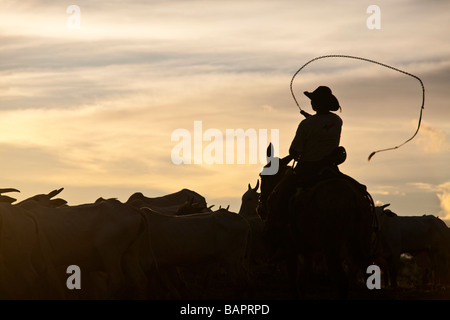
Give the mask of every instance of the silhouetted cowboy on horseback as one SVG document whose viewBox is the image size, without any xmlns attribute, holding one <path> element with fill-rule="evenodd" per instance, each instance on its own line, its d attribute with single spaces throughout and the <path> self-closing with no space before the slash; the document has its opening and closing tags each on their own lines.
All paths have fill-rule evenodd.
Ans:
<svg viewBox="0 0 450 320">
<path fill-rule="evenodd" d="M 292 159 L 298 163 L 294 168 L 281 173 L 280 180 L 274 189 L 274 193 L 279 200 L 273 203 L 283 203 L 284 207 L 272 208 L 280 213 L 277 214 L 277 221 L 268 225 L 270 232 L 283 233 L 283 229 L 290 223 L 289 211 L 287 206 L 291 198 L 295 194 L 299 197 L 305 197 L 305 190 L 309 189 L 315 185 L 321 179 L 340 174 L 337 165 L 341 163 L 345 160 L 345 148 L 339 147 L 342 125 L 343 121 L 340 117 L 330 111 L 337 111 L 340 107 L 338 100 L 332 93 L 331 88 L 324 86 L 320 86 L 312 92 L 305 91 L 304 94 L 311 99 L 311 105 L 316 114 L 312 115 L 302 110 L 301 112 L 306 118 L 299 125 L 289 150 L 289 155 L 281 159 L 281 163 L 288 164 Z"/>
<path fill-rule="evenodd" d="M 301 113 L 307 118 L 300 122 L 293 140 L 289 149 L 289 155 L 280 160 L 283 163 L 289 163 L 292 159 L 297 163 L 291 172 L 285 174 L 277 188 L 277 192 L 281 194 L 286 203 L 291 196 L 296 192 L 303 191 L 310 188 L 322 179 L 332 176 L 342 175 L 337 166 L 346 160 L 346 150 L 341 146 L 339 146 L 343 121 L 337 114 L 330 112 L 339 110 L 341 108 L 337 99 L 332 93 L 331 89 L 326 86 L 320 86 L 312 92 L 305 91 L 304 94 L 311 99 L 311 105 L 316 114 L 312 115 L 302 110 Z"/>
<path fill-rule="evenodd" d="M 355 192 L 360 193 L 361 198 L 367 197 L 365 187 L 352 178 L 340 172 L 337 166 L 346 160 L 346 153 L 343 147 L 339 146 L 343 121 L 338 115 L 332 112 L 340 109 L 339 103 L 329 87 L 320 86 L 312 92 L 303 92 L 306 96 L 310 98 L 312 107 L 316 114 L 311 115 L 302 110 L 301 112 L 306 118 L 299 125 L 289 150 L 289 155 L 280 160 L 280 167 L 284 168 L 275 176 L 265 176 L 262 180 L 260 202 L 260 212 L 265 215 L 268 209 L 272 213 L 266 226 L 267 236 L 284 248 L 283 241 L 290 232 L 289 227 L 296 216 L 314 214 L 309 210 L 303 210 L 302 203 L 310 207 L 312 201 L 320 202 L 329 198 L 327 194 L 322 191 L 317 194 L 315 190 L 319 187 L 324 190 L 323 183 L 327 184 L 326 190 L 334 194 L 338 194 L 343 190 L 335 190 L 342 187 L 342 183 L 336 183 L 335 179 L 347 181 L 346 187 L 351 188 L 348 184 L 353 185 Z M 286 165 L 292 160 L 297 161 L 297 165 L 291 168 Z M 266 190 L 268 185 L 272 187 L 273 191 Z M 347 201 L 345 196 L 340 200 Z M 295 203 L 295 208 L 290 206 Z"/>
</svg>

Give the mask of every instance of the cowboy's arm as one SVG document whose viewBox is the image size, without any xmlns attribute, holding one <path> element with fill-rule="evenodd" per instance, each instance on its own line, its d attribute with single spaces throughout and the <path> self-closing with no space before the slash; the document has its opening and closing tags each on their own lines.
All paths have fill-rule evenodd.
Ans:
<svg viewBox="0 0 450 320">
<path fill-rule="evenodd" d="M 303 139 L 302 128 L 301 124 L 300 124 L 297 129 L 296 134 L 293 140 L 289 149 L 289 155 L 293 157 L 293 159 L 298 160 L 301 154 L 301 150 L 303 149 L 303 144 L 304 146 Z"/>
<path fill-rule="evenodd" d="M 300 155 L 295 149 L 291 147 L 289 150 L 289 156 L 293 158 L 292 159 L 298 160 L 300 156 Z"/>
<path fill-rule="evenodd" d="M 305 118 L 309 118 L 307 117 L 313 116 L 307 112 L 303 110 L 301 110 L 300 112 Z"/>
</svg>

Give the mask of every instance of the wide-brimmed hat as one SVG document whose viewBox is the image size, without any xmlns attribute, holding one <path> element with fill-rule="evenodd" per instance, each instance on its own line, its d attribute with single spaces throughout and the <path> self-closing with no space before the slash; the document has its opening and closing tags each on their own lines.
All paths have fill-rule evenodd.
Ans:
<svg viewBox="0 0 450 320">
<path fill-rule="evenodd" d="M 336 111 L 341 108 L 340 107 L 338 100 L 332 93 L 331 89 L 329 87 L 325 86 L 320 86 L 312 92 L 305 91 L 304 94 L 309 98 L 314 101 L 319 103 L 320 107 L 324 108 L 328 108 L 328 110 L 332 111 Z"/>
</svg>

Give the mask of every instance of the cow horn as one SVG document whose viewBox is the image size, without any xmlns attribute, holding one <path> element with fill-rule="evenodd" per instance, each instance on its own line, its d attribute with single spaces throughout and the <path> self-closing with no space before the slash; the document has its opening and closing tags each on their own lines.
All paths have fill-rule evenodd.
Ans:
<svg viewBox="0 0 450 320">
<path fill-rule="evenodd" d="M 250 182 L 248 185 L 248 190 L 252 189 L 251 188 Z"/>
<path fill-rule="evenodd" d="M 10 192 L 20 192 L 20 191 L 14 188 L 2 188 L 4 189 L 0 189 L 0 194 Z"/>
<path fill-rule="evenodd" d="M 228 211 L 230 206 L 229 204 L 226 209 Z"/>
<path fill-rule="evenodd" d="M 384 209 L 389 206 L 390 206 L 390 203 L 387 204 L 383 205 L 382 204 L 381 208 Z"/>
</svg>

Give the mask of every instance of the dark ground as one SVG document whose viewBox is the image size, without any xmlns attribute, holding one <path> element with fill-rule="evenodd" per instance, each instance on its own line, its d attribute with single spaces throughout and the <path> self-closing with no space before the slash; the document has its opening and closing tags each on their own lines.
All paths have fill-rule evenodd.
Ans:
<svg viewBox="0 0 450 320">
<path fill-rule="evenodd" d="M 309 276 L 309 287 L 303 291 L 303 295 L 297 296 L 292 295 L 290 289 L 290 280 L 282 266 L 275 268 L 270 268 L 266 266 L 260 268 L 254 277 L 251 285 L 233 286 L 229 281 L 226 276 L 216 276 L 212 282 L 206 287 L 198 285 L 195 281 L 187 281 L 189 287 L 188 294 L 181 298 L 176 298 L 168 296 L 162 297 L 156 297 L 156 299 L 195 300 L 229 300 L 250 301 L 267 301 L 304 300 L 308 301 L 317 300 L 340 300 L 345 298 L 337 295 L 329 278 L 326 274 L 315 273 Z M 360 280 L 357 284 L 351 287 L 345 299 L 358 301 L 365 300 L 450 300 L 450 285 L 434 285 L 430 283 L 423 284 L 421 280 L 417 279 L 412 279 L 410 274 L 399 273 L 399 285 L 397 289 L 386 287 L 383 281 L 384 274 L 381 275 L 382 279 L 381 289 L 368 289 L 365 284 L 364 280 Z"/>
</svg>

